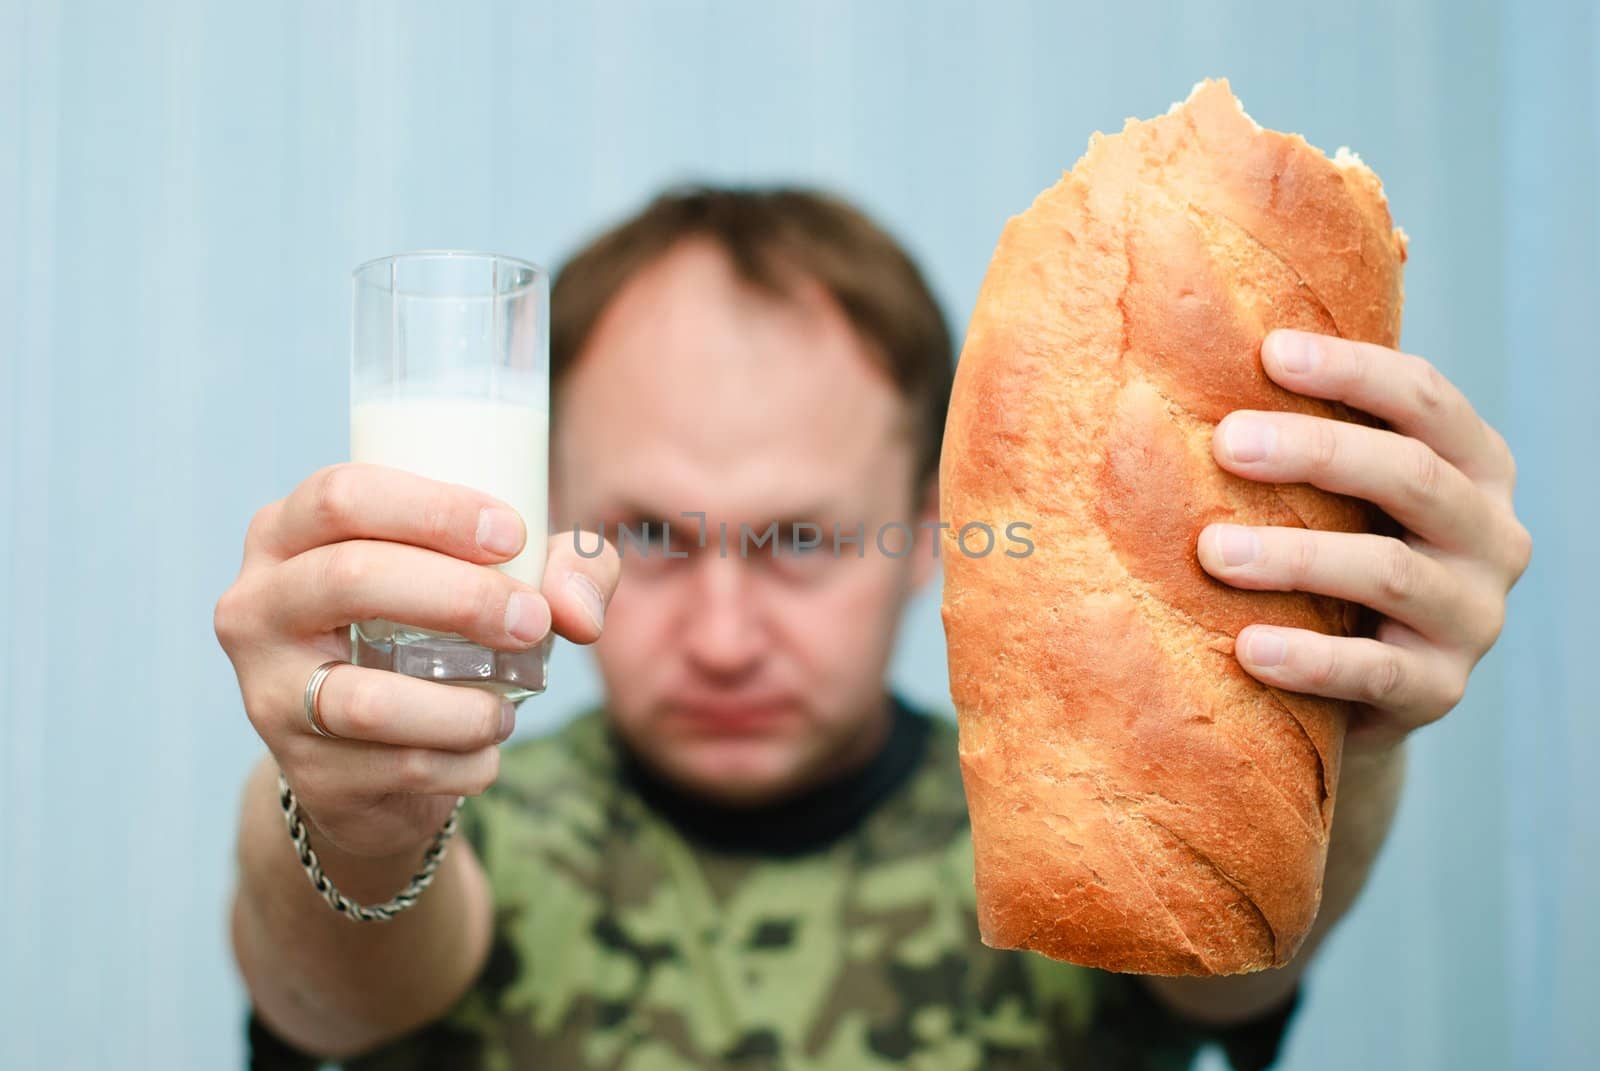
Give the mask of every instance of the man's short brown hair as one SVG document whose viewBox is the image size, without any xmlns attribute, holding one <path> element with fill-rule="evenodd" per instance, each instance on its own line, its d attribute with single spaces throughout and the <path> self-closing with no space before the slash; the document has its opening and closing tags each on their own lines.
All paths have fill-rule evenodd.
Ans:
<svg viewBox="0 0 1600 1071">
<path fill-rule="evenodd" d="M 836 300 L 858 333 L 873 349 L 908 402 L 915 447 L 915 488 L 936 473 L 953 373 L 952 339 L 942 311 L 914 261 L 888 233 L 846 201 L 823 191 L 790 187 L 677 186 L 660 194 L 639 213 L 595 238 L 569 259 L 556 276 L 551 297 L 551 394 L 578 358 L 608 304 L 637 273 L 684 239 L 700 237 L 712 240 L 728 255 L 740 279 L 778 298 L 789 295 L 795 272 L 816 281 Z"/>
</svg>

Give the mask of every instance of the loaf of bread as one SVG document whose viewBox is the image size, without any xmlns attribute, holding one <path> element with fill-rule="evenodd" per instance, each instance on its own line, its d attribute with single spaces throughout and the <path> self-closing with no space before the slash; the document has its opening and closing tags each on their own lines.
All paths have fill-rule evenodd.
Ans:
<svg viewBox="0 0 1600 1071">
<path fill-rule="evenodd" d="M 1375 507 L 1304 484 L 1272 485 L 1232 476 L 1212 456 L 1213 428 L 1230 411 L 1243 408 L 1290 411 L 1378 425 L 1372 417 L 1280 388 L 1264 374 L 1259 350 L 1268 331 L 1285 326 L 1397 346 L 1406 236 L 1392 224 L 1378 177 L 1343 149 L 1331 160 L 1297 135 L 1264 130 L 1245 113 L 1225 81 L 1206 81 L 1164 116 L 1093 138 L 1075 167 L 1005 226 L 983 283 L 956 373 L 940 468 L 945 582 L 942 611 L 974 849 L 979 928 L 984 943 L 1121 972 L 1227 975 L 1285 964 L 1298 949 L 1317 914 L 1349 704 L 1263 685 L 1242 670 L 1233 652 L 1237 632 L 1254 621 L 1352 636 L 1363 624 L 1355 604 L 1305 593 L 1245 591 L 1209 577 L 1195 555 L 1201 528 L 1217 521 L 1353 532 L 1383 530 Z"/>
</svg>

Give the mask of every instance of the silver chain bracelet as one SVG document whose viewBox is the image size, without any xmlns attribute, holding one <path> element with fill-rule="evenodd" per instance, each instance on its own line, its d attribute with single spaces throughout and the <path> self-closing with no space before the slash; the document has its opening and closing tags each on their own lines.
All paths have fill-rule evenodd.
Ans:
<svg viewBox="0 0 1600 1071">
<path fill-rule="evenodd" d="M 300 862 L 315 889 L 333 909 L 357 922 L 387 921 L 412 906 L 432 881 L 445 853 L 447 842 L 456 831 L 465 797 L 459 797 L 447 820 L 424 854 L 422 866 L 399 893 L 383 903 L 367 906 L 357 904 L 340 893 L 323 871 L 317 855 L 310 845 L 307 827 L 300 817 L 296 797 L 280 771 L 278 779 L 280 802 L 288 829 Z"/>
</svg>

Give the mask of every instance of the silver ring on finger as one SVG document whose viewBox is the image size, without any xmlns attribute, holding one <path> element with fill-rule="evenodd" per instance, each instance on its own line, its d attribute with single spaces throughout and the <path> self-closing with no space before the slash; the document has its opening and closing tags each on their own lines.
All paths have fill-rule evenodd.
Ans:
<svg viewBox="0 0 1600 1071">
<path fill-rule="evenodd" d="M 314 670 L 307 683 L 304 694 L 304 706 L 306 721 L 311 730 L 319 736 L 329 739 L 339 739 L 336 735 L 327 730 L 323 724 L 319 707 L 320 693 L 322 686 L 332 669 L 337 666 L 350 664 L 347 660 L 335 659 L 323 663 Z"/>
</svg>

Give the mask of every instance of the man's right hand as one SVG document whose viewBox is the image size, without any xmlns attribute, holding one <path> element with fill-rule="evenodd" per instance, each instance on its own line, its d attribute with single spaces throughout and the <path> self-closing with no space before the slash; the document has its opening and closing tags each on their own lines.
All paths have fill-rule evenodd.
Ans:
<svg viewBox="0 0 1600 1071">
<path fill-rule="evenodd" d="M 492 567 L 517 555 L 526 540 L 525 525 L 512 508 L 481 492 L 382 466 L 347 463 L 321 468 L 286 497 L 259 510 L 248 528 L 240 574 L 215 604 L 214 629 L 235 670 L 246 712 L 300 801 L 325 854 L 369 859 L 414 861 L 448 816 L 456 796 L 479 794 L 496 779 L 500 744 L 511 732 L 515 707 L 489 691 L 423 680 L 384 670 L 339 665 L 325 680 L 317 709 L 332 740 L 315 734 L 304 717 L 303 692 L 314 668 L 330 659 L 350 659 L 349 623 L 379 618 L 462 635 L 489 648 L 524 650 L 554 631 L 578 643 L 594 642 L 621 566 L 613 548 L 590 560 L 576 554 L 570 538 L 555 537 L 539 591 Z"/>
</svg>

